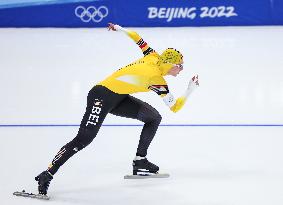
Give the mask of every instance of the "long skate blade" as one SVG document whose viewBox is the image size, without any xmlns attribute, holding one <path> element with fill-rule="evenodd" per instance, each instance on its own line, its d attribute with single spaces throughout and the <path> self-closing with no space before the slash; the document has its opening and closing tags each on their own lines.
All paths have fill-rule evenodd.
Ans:
<svg viewBox="0 0 283 205">
<path fill-rule="evenodd" d="M 167 178 L 171 175 L 164 173 L 166 174 L 157 174 L 141 175 L 126 175 L 125 174 L 124 179 L 140 179 L 155 178 Z"/>
<path fill-rule="evenodd" d="M 30 193 L 24 191 L 18 192 L 20 191 L 17 191 L 13 193 L 13 195 L 18 196 L 24 197 L 33 198 L 44 200 L 49 200 L 50 198 L 49 196 L 40 194 L 36 194 Z"/>
</svg>

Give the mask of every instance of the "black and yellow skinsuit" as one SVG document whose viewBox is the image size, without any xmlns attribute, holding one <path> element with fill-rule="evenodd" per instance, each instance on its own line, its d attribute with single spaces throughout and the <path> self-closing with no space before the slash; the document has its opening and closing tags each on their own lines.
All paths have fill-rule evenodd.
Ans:
<svg viewBox="0 0 283 205">
<path fill-rule="evenodd" d="M 145 123 L 141 133 L 136 155 L 144 158 L 147 154 L 147 150 L 156 132 L 161 121 L 161 117 L 157 110 L 148 104 L 128 94 L 132 93 L 153 91 L 162 97 L 165 102 L 173 112 L 177 112 L 184 104 L 186 98 L 182 97 L 175 100 L 169 92 L 168 86 L 163 76 L 176 64 L 182 63 L 183 55 L 174 49 L 167 49 L 160 55 L 149 46 L 136 32 L 125 29 L 115 24 L 117 30 L 125 32 L 142 50 L 144 57 L 118 70 L 92 88 L 88 94 L 86 111 L 82 120 L 80 126 L 77 136 L 71 141 L 62 147 L 55 157 L 48 169 L 53 176 L 57 171 L 69 158 L 92 142 L 96 136 L 107 114 L 110 113 L 115 115 L 139 120 Z"/>
</svg>

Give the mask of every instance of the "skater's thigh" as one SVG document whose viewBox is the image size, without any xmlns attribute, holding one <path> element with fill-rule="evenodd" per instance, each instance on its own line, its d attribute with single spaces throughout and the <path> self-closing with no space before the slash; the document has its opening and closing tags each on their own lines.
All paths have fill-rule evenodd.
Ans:
<svg viewBox="0 0 283 205">
<path fill-rule="evenodd" d="M 159 116 L 159 114 L 157 110 L 147 103 L 134 97 L 129 95 L 127 98 L 126 98 L 113 109 L 109 112 L 112 114 L 119 116 L 124 117 L 141 120 L 142 121 L 144 121 L 142 116 L 140 115 L 145 115 L 148 117 Z"/>
<path fill-rule="evenodd" d="M 139 111 L 145 102 L 142 101 L 134 97 L 129 95 L 128 97 L 127 97 L 121 102 L 116 106 L 115 107 L 115 108 L 110 111 L 110 113 L 115 115 L 118 116 L 130 118 L 134 119 L 138 119 L 137 118 Z"/>
</svg>

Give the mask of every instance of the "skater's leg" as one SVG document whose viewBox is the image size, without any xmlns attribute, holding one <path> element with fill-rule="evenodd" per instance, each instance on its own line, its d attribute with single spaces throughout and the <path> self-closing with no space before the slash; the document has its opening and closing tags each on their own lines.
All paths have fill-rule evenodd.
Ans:
<svg viewBox="0 0 283 205">
<path fill-rule="evenodd" d="M 138 146 L 136 155 L 139 156 L 144 157 L 147 155 L 147 151 L 149 146 L 155 135 L 160 123 L 162 119 L 162 118 L 158 111 L 147 103 L 143 103 L 140 109 L 138 114 L 137 119 L 145 123 L 143 128 L 142 131 Z"/>
<path fill-rule="evenodd" d="M 60 167 L 71 157 L 76 153 L 84 148 L 92 142 L 92 141 L 96 136 L 106 115 L 106 113 L 102 111 L 102 112 L 95 116 L 99 116 L 98 120 L 100 120 L 97 122 L 94 120 L 98 118 L 91 117 L 93 112 L 92 111 L 92 107 L 95 106 L 95 101 L 93 104 L 89 104 L 86 109 L 82 122 L 81 122 L 79 130 L 75 138 L 71 141 L 62 147 L 53 159 L 51 164 L 49 166 L 48 171 L 53 175 L 57 172 Z M 92 118 L 92 122 L 94 123 L 87 123 L 89 118 Z M 98 107 L 94 109 L 100 110 L 98 109 L 103 109 L 102 107 Z"/>
<path fill-rule="evenodd" d="M 92 142 L 99 130 L 103 121 L 110 110 L 122 101 L 128 95 L 123 95 L 117 94 L 102 86 L 95 86 L 89 93 L 87 100 L 87 106 L 86 111 L 83 118 L 81 122 L 80 128 L 77 135 L 73 140 L 62 147 L 58 153 L 57 153 L 48 169 L 37 176 L 35 179 L 38 183 L 38 188 L 39 194 L 46 195 L 50 182 L 53 178 L 53 176 L 64 163 L 71 157 L 76 153 L 84 148 Z"/>
<path fill-rule="evenodd" d="M 154 108 L 145 102 L 142 101 L 132 96 L 128 96 L 109 113 L 119 116 L 135 119 L 139 120 L 145 123 L 144 125 L 141 133 L 136 155 L 139 156 L 144 157 L 147 155 L 147 151 L 150 144 L 155 135 L 162 118 L 158 111 Z"/>
<path fill-rule="evenodd" d="M 122 100 L 126 97 L 124 96 L 115 94 L 102 86 L 98 86 L 98 88 L 92 89 L 89 93 L 87 101 L 87 106 L 86 111 L 81 122 L 79 130 L 77 136 L 71 141 L 62 147 L 58 153 L 57 153 L 48 169 L 48 170 L 53 176 L 57 172 L 60 167 L 71 157 L 76 153 L 84 148 L 91 143 L 96 136 L 101 126 L 104 119 L 111 109 Z"/>
</svg>

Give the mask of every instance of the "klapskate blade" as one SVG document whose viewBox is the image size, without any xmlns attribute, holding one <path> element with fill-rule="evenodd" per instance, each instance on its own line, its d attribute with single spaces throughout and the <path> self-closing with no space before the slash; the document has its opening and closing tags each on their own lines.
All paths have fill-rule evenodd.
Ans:
<svg viewBox="0 0 283 205">
<path fill-rule="evenodd" d="M 126 175 L 125 174 L 124 179 L 140 179 L 155 178 L 167 178 L 171 175 L 167 174 L 152 174 L 150 175 Z"/>
<path fill-rule="evenodd" d="M 46 195 L 36 194 L 25 192 L 21 191 L 23 192 L 19 192 L 17 191 L 13 193 L 13 195 L 18 196 L 24 197 L 33 198 L 44 200 L 49 200 L 50 198 L 50 197 Z"/>
</svg>

